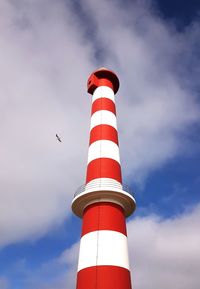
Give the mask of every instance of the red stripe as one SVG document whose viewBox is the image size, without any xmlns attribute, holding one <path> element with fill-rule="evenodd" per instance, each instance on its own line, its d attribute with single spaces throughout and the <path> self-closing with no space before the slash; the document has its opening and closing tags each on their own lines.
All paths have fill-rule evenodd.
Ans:
<svg viewBox="0 0 200 289">
<path fill-rule="evenodd" d="M 118 135 L 117 130 L 113 127 L 109 125 L 103 124 L 99 125 L 98 125 L 93 128 L 90 133 L 90 144 L 98 140 L 110 140 L 117 144 L 118 146 Z"/>
<path fill-rule="evenodd" d="M 122 208 L 122 207 L 116 204 L 108 202 L 101 202 L 103 203 L 98 203 L 92 204 L 87 207 L 84 212 L 83 219 L 82 232 L 82 236 L 88 233 L 93 231 L 104 230 L 110 230 L 119 232 L 127 236 L 125 219 L 124 212 Z"/>
<path fill-rule="evenodd" d="M 77 282 L 76 289 L 112 289 L 110 288 L 117 289 L 131 289 L 131 280 L 130 271 L 127 269 L 121 267 L 113 266 L 92 266 L 94 267 L 90 267 L 80 270 L 77 275 Z"/>
<path fill-rule="evenodd" d="M 111 99 L 102 97 L 102 98 L 97 99 L 93 102 L 92 107 L 91 115 L 92 114 L 96 112 L 96 111 L 103 110 L 107 110 L 113 112 L 116 116 L 116 109 L 115 104 Z"/>
<path fill-rule="evenodd" d="M 107 86 L 111 88 L 113 90 L 114 90 L 112 82 L 108 79 L 104 78 L 100 79 L 98 79 L 98 87 L 103 86 Z"/>
<path fill-rule="evenodd" d="M 87 169 L 86 184 L 92 180 L 98 178 L 111 178 L 121 183 L 122 182 L 121 173 L 121 168 L 120 164 L 116 161 L 112 159 L 108 158 L 99 158 L 92 161 L 88 164 Z"/>
</svg>

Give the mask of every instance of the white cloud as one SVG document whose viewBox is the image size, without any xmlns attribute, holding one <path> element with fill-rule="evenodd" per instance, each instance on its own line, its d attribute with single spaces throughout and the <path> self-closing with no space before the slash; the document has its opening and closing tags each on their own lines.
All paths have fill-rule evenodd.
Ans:
<svg viewBox="0 0 200 289">
<path fill-rule="evenodd" d="M 130 257 L 132 268 L 132 277 L 134 286 L 139 289 L 147 288 L 171 288 L 182 289 L 189 288 L 198 289 L 200 285 L 198 269 L 200 265 L 200 250 L 199 246 L 200 240 L 199 222 L 200 214 L 200 207 L 199 205 L 191 211 L 171 219 L 163 220 L 156 216 L 149 216 L 145 218 L 137 218 L 129 222 L 128 227 L 128 231 L 130 251 Z"/>
<path fill-rule="evenodd" d="M 8 289 L 9 288 L 9 284 L 7 279 L 3 277 L 0 276 L 0 288 L 3 289 Z"/>
<path fill-rule="evenodd" d="M 84 23 L 79 22 L 68 1 L 8 1 L 2 0 L 0 12 L 0 48 L 1 52 L 0 61 L 1 94 L 0 125 L 1 134 L 0 155 L 0 181 L 1 185 L 0 198 L 0 246 L 26 239 L 33 239 L 45 234 L 52 227 L 62 223 L 69 211 L 69 205 L 76 187 L 84 181 L 89 127 L 89 102 L 85 87 L 88 75 L 95 67 L 97 62 L 94 58 L 96 46 L 84 30 Z M 148 7 L 135 5 L 133 10 L 121 9 L 111 1 L 94 2 L 89 0 L 82 2 L 82 9 L 88 13 L 96 28 L 96 37 L 104 50 L 105 65 L 117 71 L 121 81 L 121 89 L 117 97 L 122 158 L 125 175 L 140 181 L 154 169 L 161 166 L 182 151 L 184 140 L 182 133 L 186 133 L 188 128 L 199 120 L 198 106 L 193 89 L 185 86 L 184 80 L 179 77 L 176 67 L 184 69 L 177 61 L 183 50 L 191 51 L 198 36 L 198 29 L 195 29 L 190 46 L 187 42 L 189 35 L 188 31 L 180 35 L 175 32 L 171 33 L 161 21 L 149 12 Z M 57 143 L 55 136 L 57 132 L 64 143 Z M 190 57 L 186 55 L 184 62 Z"/>
<path fill-rule="evenodd" d="M 36 268 L 30 268 L 28 262 L 25 260 L 19 260 L 14 266 L 14 272 L 16 276 L 21 276 L 21 280 L 22 280 L 21 284 L 22 288 L 37 289 L 54 289 L 61 288 L 59 289 L 69 288 L 74 288 L 75 286 L 77 266 L 78 253 L 79 247 L 79 243 L 76 243 L 69 248 L 64 251 L 55 259 L 51 259 L 47 262 L 43 263 Z"/>
<path fill-rule="evenodd" d="M 1 10 L 2 22 L 0 27 L 1 39 L 0 45 L 1 49 L 0 71 L 1 83 L 1 148 L 0 152 L 1 164 L 0 177 L 1 187 L 0 218 L 0 245 L 43 234 L 52 226 L 61 222 L 65 216 L 70 213 L 69 207 L 74 191 L 84 177 L 84 157 L 86 161 L 87 143 L 87 125 L 81 126 L 89 121 L 89 110 L 85 88 L 86 79 L 91 68 L 88 63 L 87 57 L 89 53 L 87 45 L 82 46 L 77 34 L 77 29 L 69 11 L 64 9 L 61 2 L 56 3 L 44 1 L 30 1 L 26 3 L 22 1 L 15 6 L 12 2 L 3 1 Z M 58 143 L 55 136 L 57 132 L 62 139 L 63 143 Z"/>
</svg>

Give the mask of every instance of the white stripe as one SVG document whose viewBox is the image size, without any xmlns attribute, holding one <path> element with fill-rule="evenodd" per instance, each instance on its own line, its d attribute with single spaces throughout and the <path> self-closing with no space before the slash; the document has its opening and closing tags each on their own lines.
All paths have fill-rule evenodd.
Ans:
<svg viewBox="0 0 200 289">
<path fill-rule="evenodd" d="M 91 232 L 85 235 L 81 238 L 80 247 L 79 259 L 78 266 L 78 271 L 85 268 L 93 266 L 104 265 L 110 265 L 117 266 L 129 269 L 128 251 L 127 238 L 124 234 L 114 231 L 108 230 L 101 230 L 97 231 Z"/>
<path fill-rule="evenodd" d="M 119 164 L 120 163 L 119 152 L 119 148 L 117 144 L 112 141 L 108 140 L 99 140 L 94 142 L 89 146 L 88 157 L 88 162 L 89 164 L 92 160 L 100 158 L 108 158 L 116 160 Z"/>
<path fill-rule="evenodd" d="M 90 129 L 91 129 L 96 126 L 101 124 L 105 124 L 109 125 L 113 127 L 117 130 L 116 116 L 112 112 L 105 110 L 100 110 L 96 112 L 91 116 L 91 125 Z"/>
<path fill-rule="evenodd" d="M 87 183 L 87 185 L 85 187 L 86 191 L 87 190 L 100 187 L 108 187 L 120 189 L 122 190 L 122 184 L 119 182 L 111 178 L 99 178 L 95 179 Z"/>
<path fill-rule="evenodd" d="M 93 102 L 97 99 L 104 97 L 111 99 L 114 103 L 115 102 L 115 98 L 113 90 L 109 87 L 105 86 L 100 86 L 97 88 L 96 89 L 93 94 L 92 101 Z"/>
</svg>

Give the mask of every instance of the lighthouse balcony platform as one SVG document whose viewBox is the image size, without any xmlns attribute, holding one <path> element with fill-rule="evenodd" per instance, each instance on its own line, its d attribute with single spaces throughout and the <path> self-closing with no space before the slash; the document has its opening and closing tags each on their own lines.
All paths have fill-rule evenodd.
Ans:
<svg viewBox="0 0 200 289">
<path fill-rule="evenodd" d="M 84 209 L 89 205 L 94 203 L 101 202 L 110 202 L 115 203 L 121 206 L 124 210 L 125 216 L 127 217 L 131 215 L 135 209 L 136 203 L 133 195 L 133 191 L 126 185 L 118 182 L 114 180 L 102 179 L 97 179 L 79 187 L 75 193 L 74 198 L 72 202 L 72 210 L 77 216 L 82 217 Z"/>
</svg>

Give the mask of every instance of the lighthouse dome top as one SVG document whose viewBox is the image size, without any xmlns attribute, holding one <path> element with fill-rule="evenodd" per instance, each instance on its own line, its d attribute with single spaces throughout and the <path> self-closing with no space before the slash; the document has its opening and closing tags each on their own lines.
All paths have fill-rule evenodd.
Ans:
<svg viewBox="0 0 200 289">
<path fill-rule="evenodd" d="M 91 95 L 98 86 L 102 85 L 102 80 L 104 80 L 110 82 L 113 88 L 114 93 L 116 94 L 119 88 L 119 80 L 116 74 L 112 71 L 104 67 L 101 67 L 92 73 L 88 79 L 87 85 L 88 91 Z"/>
</svg>

